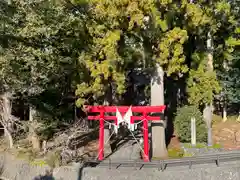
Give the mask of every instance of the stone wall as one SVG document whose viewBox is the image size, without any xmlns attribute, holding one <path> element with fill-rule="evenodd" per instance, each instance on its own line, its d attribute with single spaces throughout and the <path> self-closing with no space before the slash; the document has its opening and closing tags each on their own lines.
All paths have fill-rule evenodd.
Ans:
<svg viewBox="0 0 240 180">
<path fill-rule="evenodd" d="M 125 179 L 132 180 L 239 180 L 240 176 L 239 172 L 240 170 L 240 166 L 236 166 L 238 167 L 222 167 L 216 168 L 218 167 L 206 168 L 198 168 L 190 170 L 189 169 L 171 170 L 167 170 L 163 172 L 159 171 L 155 169 L 134 170 L 130 171 L 130 169 L 124 169 L 114 170 L 95 168 L 88 168 L 83 171 L 82 176 L 82 180 L 127 180 Z"/>
<path fill-rule="evenodd" d="M 15 157 L 8 154 L 0 154 L 0 169 L 1 173 L 0 177 L 3 177 L 3 179 L 16 180 L 32 180 L 36 177 L 38 177 L 41 175 L 45 175 L 46 171 L 53 171 L 53 174 L 54 180 L 78 180 L 79 174 L 80 164 L 75 163 L 77 164 L 71 166 L 61 167 L 55 168 L 53 169 L 46 165 L 36 164 L 38 165 L 30 164 L 29 162 L 19 159 L 15 158 Z"/>
<path fill-rule="evenodd" d="M 84 168 L 81 168 L 81 164 L 77 163 L 71 166 L 61 167 L 53 169 L 53 176 L 55 180 L 127 180 L 125 179 L 134 180 L 198 180 L 240 180 L 240 161 L 237 161 L 229 163 L 221 163 L 221 167 L 217 167 L 213 164 L 207 165 L 194 165 L 190 171 L 187 167 L 167 167 L 167 170 L 163 172 L 159 171 L 156 169 L 150 169 L 144 168 L 140 170 L 135 170 L 134 167 L 126 168 L 113 169 L 103 168 L 92 168 L 88 167 Z M 12 180 L 33 180 L 33 178 L 41 174 L 43 175 L 46 170 L 50 170 L 50 167 L 46 166 L 32 165 L 22 160 L 16 159 L 13 156 L 0 154 L 0 165 L 4 164 L 3 169 L 1 176 L 7 179 Z"/>
</svg>

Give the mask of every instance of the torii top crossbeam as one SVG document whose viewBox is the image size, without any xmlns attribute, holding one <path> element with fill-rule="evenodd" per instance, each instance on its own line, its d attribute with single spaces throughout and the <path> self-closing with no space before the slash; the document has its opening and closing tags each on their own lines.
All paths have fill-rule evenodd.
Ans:
<svg viewBox="0 0 240 180">
<path fill-rule="evenodd" d="M 98 112 L 102 111 L 107 112 L 116 112 L 117 108 L 119 112 L 123 113 L 128 111 L 129 107 L 130 106 L 86 106 L 87 111 L 90 112 Z M 162 106 L 132 106 L 131 108 L 133 113 L 134 112 L 144 113 L 143 112 L 149 113 L 156 112 L 160 112 L 164 111 L 165 107 L 164 105 Z"/>
</svg>

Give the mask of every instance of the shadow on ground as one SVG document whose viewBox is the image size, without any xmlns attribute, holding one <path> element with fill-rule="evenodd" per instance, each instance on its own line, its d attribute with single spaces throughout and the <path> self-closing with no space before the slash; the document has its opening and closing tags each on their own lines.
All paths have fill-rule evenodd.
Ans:
<svg viewBox="0 0 240 180">
<path fill-rule="evenodd" d="M 55 180 L 55 178 L 53 176 L 51 171 L 46 171 L 45 175 L 41 176 L 43 175 L 41 175 L 34 177 L 34 179 L 32 180 Z"/>
</svg>

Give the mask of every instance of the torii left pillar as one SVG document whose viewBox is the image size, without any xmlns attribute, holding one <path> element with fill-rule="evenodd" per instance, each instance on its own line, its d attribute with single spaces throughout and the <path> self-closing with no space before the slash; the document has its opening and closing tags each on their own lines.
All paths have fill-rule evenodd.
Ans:
<svg viewBox="0 0 240 180">
<path fill-rule="evenodd" d="M 95 112 L 93 113 L 99 112 L 99 115 L 95 116 L 88 116 L 88 119 L 91 120 L 99 120 L 99 141 L 98 154 L 98 158 L 99 160 L 103 160 L 104 158 L 104 147 L 105 143 L 104 132 L 105 124 L 104 126 L 104 121 L 109 120 L 115 120 L 116 124 L 117 122 L 117 118 L 114 116 L 105 116 L 105 112 L 106 112 L 105 106 L 88 106 L 87 109 L 88 112 Z M 107 138 L 106 140 L 108 140 Z"/>
</svg>

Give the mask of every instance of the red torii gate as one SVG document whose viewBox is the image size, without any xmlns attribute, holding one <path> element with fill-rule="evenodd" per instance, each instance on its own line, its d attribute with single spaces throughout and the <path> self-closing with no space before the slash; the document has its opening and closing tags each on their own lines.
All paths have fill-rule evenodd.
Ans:
<svg viewBox="0 0 240 180">
<path fill-rule="evenodd" d="M 130 107 L 128 106 L 87 106 L 86 108 L 87 112 L 95 113 L 99 113 L 99 115 L 93 116 L 88 116 L 89 121 L 90 120 L 99 120 L 99 155 L 98 159 L 103 161 L 104 157 L 104 120 L 114 120 L 117 125 L 117 117 L 115 116 L 105 116 L 106 111 L 107 112 L 115 113 L 118 111 L 117 110 L 123 115 L 127 112 Z M 141 120 L 143 121 L 143 127 L 144 147 L 144 161 L 149 161 L 149 155 L 148 134 L 148 120 L 160 120 L 160 116 L 150 116 L 147 114 L 156 112 L 160 113 L 164 111 L 166 106 L 162 105 L 164 106 L 132 106 L 131 108 L 132 112 L 142 113 L 142 116 L 131 116 L 131 122 L 129 123 L 134 123 L 134 121 Z"/>
</svg>

